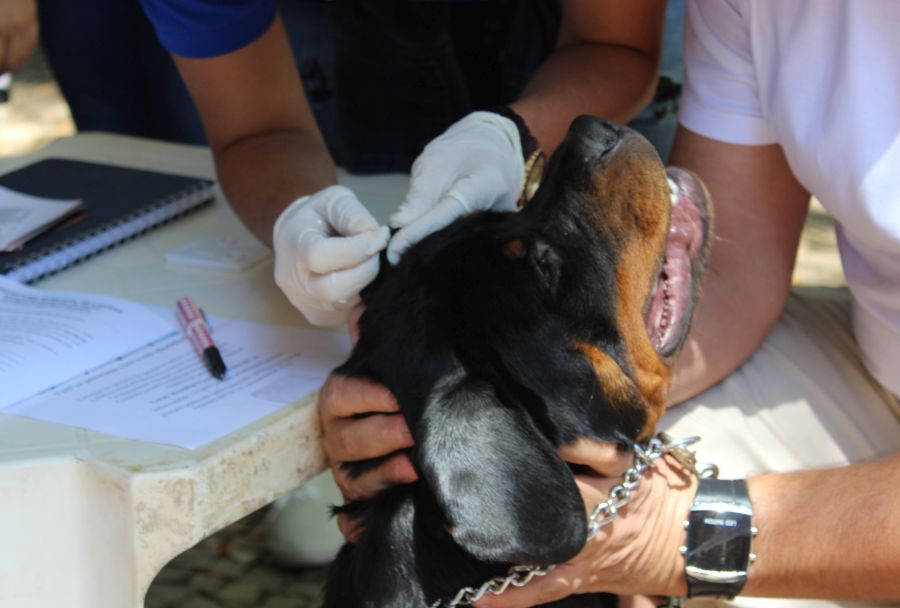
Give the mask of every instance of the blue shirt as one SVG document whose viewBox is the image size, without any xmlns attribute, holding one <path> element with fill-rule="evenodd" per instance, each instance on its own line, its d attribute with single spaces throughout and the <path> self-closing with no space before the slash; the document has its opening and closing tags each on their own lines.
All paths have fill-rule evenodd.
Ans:
<svg viewBox="0 0 900 608">
<path fill-rule="evenodd" d="M 153 24 L 163 46 L 172 53 L 187 57 L 200 58 L 216 56 L 236 50 L 252 42 L 265 32 L 273 22 L 278 6 L 278 0 L 140 0 L 146 13 Z"/>
</svg>

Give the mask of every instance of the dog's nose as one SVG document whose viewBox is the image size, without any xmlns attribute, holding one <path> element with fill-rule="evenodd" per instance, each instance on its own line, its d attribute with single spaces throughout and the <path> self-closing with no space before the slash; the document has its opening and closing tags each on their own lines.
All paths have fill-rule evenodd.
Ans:
<svg viewBox="0 0 900 608">
<path fill-rule="evenodd" d="M 587 115 L 583 115 L 576 118 L 572 123 L 569 130 L 570 135 L 583 145 L 596 153 L 601 154 L 615 147 L 621 139 L 624 133 L 621 126 L 603 119 Z"/>
</svg>

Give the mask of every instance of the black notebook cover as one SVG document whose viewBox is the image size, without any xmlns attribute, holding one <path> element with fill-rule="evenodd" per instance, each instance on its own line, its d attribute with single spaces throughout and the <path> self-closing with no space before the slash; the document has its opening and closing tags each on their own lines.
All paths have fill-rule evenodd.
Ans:
<svg viewBox="0 0 900 608">
<path fill-rule="evenodd" d="M 31 283 L 86 259 L 211 202 L 214 196 L 213 182 L 205 179 L 96 163 L 61 159 L 46 159 L 0 176 L 0 185 L 23 193 L 41 197 L 63 199 L 81 199 L 84 207 L 81 217 L 66 221 L 28 241 L 21 251 L 0 253 L 0 273 L 25 283 Z"/>
</svg>

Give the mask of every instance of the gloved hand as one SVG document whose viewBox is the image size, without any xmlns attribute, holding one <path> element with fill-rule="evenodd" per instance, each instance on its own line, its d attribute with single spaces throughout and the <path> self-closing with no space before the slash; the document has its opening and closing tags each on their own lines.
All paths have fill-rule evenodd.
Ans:
<svg viewBox="0 0 900 608">
<path fill-rule="evenodd" d="M 275 281 L 295 307 L 299 309 L 313 325 L 334 325 L 346 322 L 351 310 L 360 302 L 359 293 L 377 275 L 379 268 L 378 253 L 386 246 L 389 236 L 388 227 L 380 226 L 351 190 L 345 187 L 335 185 L 297 200 L 282 212 L 274 226 L 273 241 L 275 256 Z"/>
<path fill-rule="evenodd" d="M 406 249 L 426 236 L 448 225 L 459 216 L 479 210 L 514 211 L 524 182 L 524 166 L 521 142 L 517 127 L 512 120 L 492 112 L 478 111 L 468 115 L 449 127 L 444 133 L 429 143 L 412 166 L 410 188 L 405 199 L 389 220 L 390 227 L 400 230 L 392 237 L 388 250 L 388 260 L 394 265 Z"/>
</svg>

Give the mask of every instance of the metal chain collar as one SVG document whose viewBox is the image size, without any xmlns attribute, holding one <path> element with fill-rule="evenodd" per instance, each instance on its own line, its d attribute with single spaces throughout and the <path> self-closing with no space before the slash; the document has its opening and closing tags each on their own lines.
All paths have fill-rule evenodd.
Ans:
<svg viewBox="0 0 900 608">
<path fill-rule="evenodd" d="M 697 463 L 695 452 L 689 447 L 701 439 L 695 436 L 676 440 L 664 433 L 660 433 L 642 445 L 633 444 L 634 462 L 624 473 L 622 482 L 611 488 L 605 501 L 598 504 L 593 510 L 588 520 L 588 542 L 597 536 L 600 530 L 614 520 L 621 509 L 630 501 L 633 492 L 639 485 L 645 471 L 655 465 L 656 460 L 669 453 L 686 471 L 701 478 L 718 477 L 718 468 L 714 465 Z M 507 575 L 495 577 L 476 587 L 463 587 L 449 600 L 439 599 L 426 608 L 453 608 L 470 605 L 487 594 L 500 595 L 510 587 L 523 587 L 536 577 L 545 576 L 555 569 L 555 565 L 517 565 L 510 568 Z"/>
</svg>

